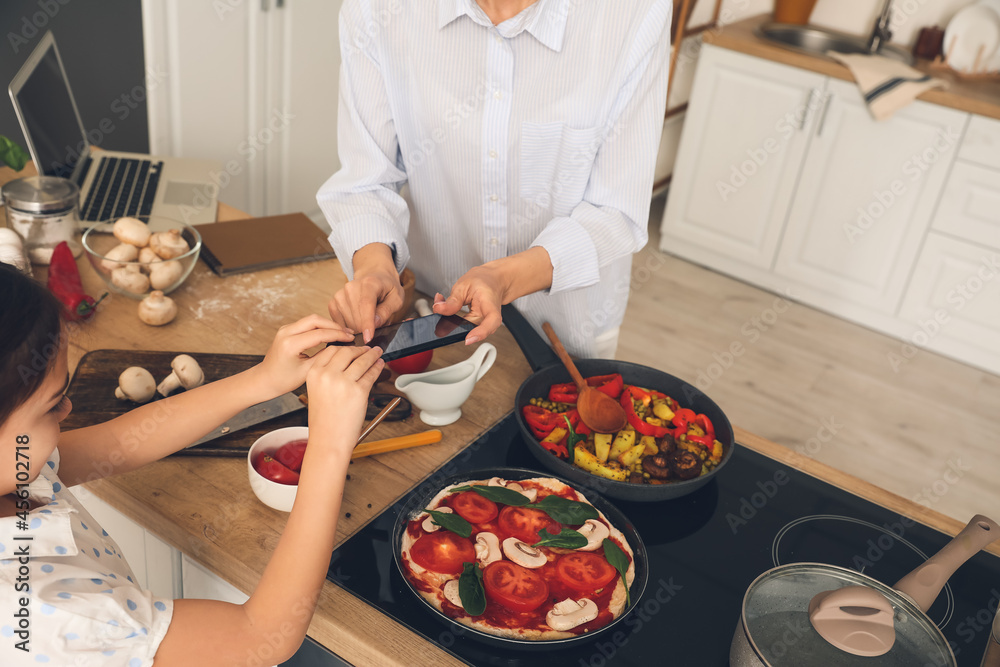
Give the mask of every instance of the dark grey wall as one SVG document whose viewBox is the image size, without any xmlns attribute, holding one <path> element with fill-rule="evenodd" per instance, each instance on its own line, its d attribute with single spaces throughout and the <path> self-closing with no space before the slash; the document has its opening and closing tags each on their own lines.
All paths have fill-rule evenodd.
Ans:
<svg viewBox="0 0 1000 667">
<path fill-rule="evenodd" d="M 143 46 L 140 0 L 0 0 L 0 83 L 3 89 L 3 99 L 0 103 L 0 133 L 25 146 L 7 89 L 9 83 L 44 33 L 50 29 L 53 33 L 86 130 L 113 126 L 113 130 L 101 136 L 99 143 L 104 149 L 148 152 L 148 127 L 146 115 Z"/>
</svg>

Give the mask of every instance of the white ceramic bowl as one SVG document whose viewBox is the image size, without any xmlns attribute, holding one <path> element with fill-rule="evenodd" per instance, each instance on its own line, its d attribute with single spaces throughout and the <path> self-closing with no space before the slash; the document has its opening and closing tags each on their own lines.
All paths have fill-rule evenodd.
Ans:
<svg viewBox="0 0 1000 667">
<path fill-rule="evenodd" d="M 247 459 L 248 473 L 251 488 L 260 501 L 274 509 L 285 512 L 290 512 L 296 496 L 297 486 L 283 484 L 269 480 L 258 473 L 253 466 L 253 461 L 260 455 L 267 453 L 274 453 L 281 447 L 289 442 L 308 438 L 308 427 L 302 426 L 295 426 L 278 429 L 270 432 L 257 439 L 249 450 Z"/>
</svg>

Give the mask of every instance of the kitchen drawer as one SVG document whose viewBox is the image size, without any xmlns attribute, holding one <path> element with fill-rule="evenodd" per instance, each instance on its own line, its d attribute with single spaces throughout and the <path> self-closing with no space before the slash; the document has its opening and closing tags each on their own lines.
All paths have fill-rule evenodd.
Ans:
<svg viewBox="0 0 1000 667">
<path fill-rule="evenodd" d="M 953 167 L 932 224 L 934 229 L 961 237 L 966 240 L 1000 249 L 1000 169 L 992 169 L 957 160 Z"/>
<path fill-rule="evenodd" d="M 994 168 L 1000 169 L 1000 120 L 992 119 L 976 115 L 972 115 L 964 138 L 959 151 L 958 158 Z"/>
<path fill-rule="evenodd" d="M 931 231 L 928 235 L 898 313 L 899 319 L 910 326 L 910 334 L 904 337 L 907 343 L 933 350 L 994 373 L 1000 373 L 1000 308 L 1000 253 L 977 244 L 963 242 Z"/>
</svg>

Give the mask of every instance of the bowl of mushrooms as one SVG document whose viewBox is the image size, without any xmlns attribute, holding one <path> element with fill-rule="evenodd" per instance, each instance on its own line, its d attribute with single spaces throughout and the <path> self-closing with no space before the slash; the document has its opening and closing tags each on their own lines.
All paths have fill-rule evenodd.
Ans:
<svg viewBox="0 0 1000 667">
<path fill-rule="evenodd" d="M 89 261 L 111 291 L 140 301 L 154 292 L 168 294 L 179 287 L 189 275 L 197 261 L 201 247 L 201 236 L 195 228 L 182 222 L 160 216 L 120 217 L 114 220 L 96 224 L 85 231 L 82 237 L 82 243 Z"/>
</svg>

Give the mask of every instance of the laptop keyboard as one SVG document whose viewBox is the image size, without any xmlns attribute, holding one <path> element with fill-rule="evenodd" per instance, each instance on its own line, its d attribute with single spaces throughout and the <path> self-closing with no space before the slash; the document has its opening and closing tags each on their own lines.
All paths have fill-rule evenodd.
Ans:
<svg viewBox="0 0 1000 667">
<path fill-rule="evenodd" d="M 151 212 L 163 163 L 137 159 L 115 158 L 103 158 L 100 163 L 91 188 L 81 211 L 81 218 L 86 221 L 104 221 L 123 216 L 147 215 Z"/>
</svg>

